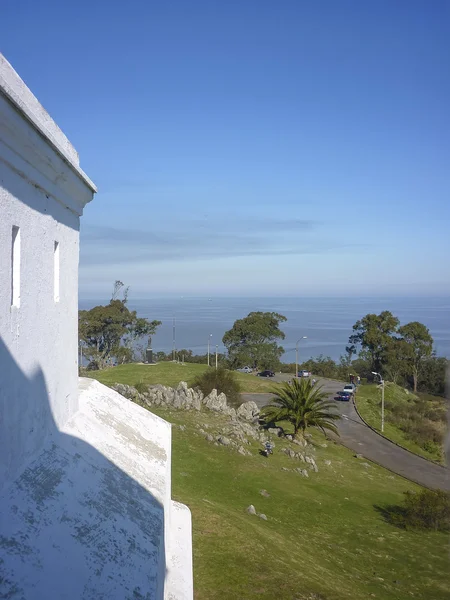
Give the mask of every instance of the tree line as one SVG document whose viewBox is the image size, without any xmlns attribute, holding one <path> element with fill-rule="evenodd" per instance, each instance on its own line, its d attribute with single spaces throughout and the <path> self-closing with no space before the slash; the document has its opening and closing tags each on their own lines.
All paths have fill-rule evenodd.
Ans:
<svg viewBox="0 0 450 600">
<path fill-rule="evenodd" d="M 416 321 L 401 325 L 399 319 L 387 310 L 377 314 L 368 314 L 354 324 L 344 354 L 338 362 L 322 355 L 304 362 L 299 366 L 321 376 L 346 380 L 351 372 L 372 381 L 374 371 L 386 379 L 402 385 L 409 386 L 415 391 L 425 391 L 435 394 L 443 394 L 447 362 L 445 358 L 436 356 L 433 338 L 425 325 Z M 120 281 L 115 281 L 110 303 L 79 311 L 79 337 L 83 352 L 90 369 L 101 369 L 111 364 L 145 360 L 145 336 L 153 336 L 161 322 L 138 317 L 135 311 L 130 311 L 127 305 L 129 289 Z M 218 361 L 220 365 L 232 369 L 249 366 L 255 369 L 267 369 L 295 372 L 295 365 L 283 363 L 281 359 L 285 351 L 280 342 L 286 337 L 280 326 L 288 319 L 277 312 L 253 311 L 243 318 L 236 320 L 231 329 L 225 333 L 222 340 L 227 354 L 219 354 Z M 196 355 L 190 349 L 176 350 L 176 359 L 194 363 L 207 363 L 207 354 Z M 173 360 L 173 352 L 159 352 L 155 354 L 156 361 Z M 211 364 L 215 365 L 215 354 L 211 352 Z"/>
<path fill-rule="evenodd" d="M 411 387 L 415 392 L 419 390 L 435 394 L 443 394 L 445 390 L 445 374 L 448 362 L 446 358 L 437 356 L 434 350 L 434 341 L 427 327 L 422 323 L 415 321 L 402 325 L 397 317 L 387 310 L 377 314 L 368 314 L 354 324 L 346 348 L 346 353 L 337 361 L 322 355 L 304 362 L 299 366 L 321 376 L 346 380 L 351 372 L 369 381 L 374 379 L 374 372 L 378 373 L 384 378 L 398 384 Z M 295 372 L 295 364 L 287 364 L 280 362 L 285 349 L 278 343 L 286 337 L 280 327 L 287 319 L 283 315 L 273 312 L 252 312 L 247 317 L 237 320 L 231 329 L 224 334 L 223 342 L 227 349 L 228 362 L 231 368 L 238 368 L 247 365 L 257 368 Z"/>
</svg>

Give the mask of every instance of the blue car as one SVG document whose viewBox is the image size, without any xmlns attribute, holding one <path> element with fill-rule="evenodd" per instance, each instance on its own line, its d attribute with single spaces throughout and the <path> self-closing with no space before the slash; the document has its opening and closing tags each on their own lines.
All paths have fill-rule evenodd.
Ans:
<svg viewBox="0 0 450 600">
<path fill-rule="evenodd" d="M 336 393 L 335 400 L 340 401 L 350 401 L 351 397 L 351 394 L 348 392 L 342 391 L 340 391 Z"/>
</svg>

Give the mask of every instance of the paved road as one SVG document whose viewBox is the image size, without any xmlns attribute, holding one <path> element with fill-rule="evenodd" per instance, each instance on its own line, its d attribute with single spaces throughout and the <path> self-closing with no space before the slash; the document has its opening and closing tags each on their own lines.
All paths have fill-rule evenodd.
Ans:
<svg viewBox="0 0 450 600">
<path fill-rule="evenodd" d="M 336 402 L 336 408 L 342 417 L 338 424 L 341 443 L 355 452 L 361 454 L 366 458 L 375 462 L 408 479 L 430 488 L 437 488 L 450 491 L 450 483 L 449 470 L 424 459 L 401 448 L 376 433 L 365 425 L 358 415 L 352 402 Z M 269 402 L 271 394 L 243 394 L 244 400 L 254 400 L 260 408 Z M 342 382 L 327 380 L 318 380 L 324 389 L 333 397 L 335 392 L 342 388 Z M 280 381 L 289 379 L 289 376 L 277 375 L 276 379 Z"/>
</svg>

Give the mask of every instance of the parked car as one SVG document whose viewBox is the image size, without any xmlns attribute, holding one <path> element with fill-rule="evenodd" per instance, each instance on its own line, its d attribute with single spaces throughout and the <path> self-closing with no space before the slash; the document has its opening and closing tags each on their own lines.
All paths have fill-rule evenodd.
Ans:
<svg viewBox="0 0 450 600">
<path fill-rule="evenodd" d="M 338 391 L 334 399 L 338 401 L 350 401 L 351 397 L 351 394 L 345 391 Z"/>
<path fill-rule="evenodd" d="M 348 384 L 344 386 L 343 391 L 351 395 L 354 395 L 356 392 L 356 386 L 353 384 Z"/>
<path fill-rule="evenodd" d="M 258 373 L 257 375 L 261 377 L 274 377 L 275 375 L 276 374 L 272 371 L 268 370 L 264 370 L 264 371 Z"/>
<path fill-rule="evenodd" d="M 298 372 L 298 376 L 299 378 L 304 377 L 310 377 L 312 373 L 310 371 L 306 370 L 301 370 Z"/>
<path fill-rule="evenodd" d="M 245 367 L 237 369 L 238 372 L 247 373 L 247 374 L 252 373 L 252 369 L 250 367 L 246 366 Z"/>
</svg>

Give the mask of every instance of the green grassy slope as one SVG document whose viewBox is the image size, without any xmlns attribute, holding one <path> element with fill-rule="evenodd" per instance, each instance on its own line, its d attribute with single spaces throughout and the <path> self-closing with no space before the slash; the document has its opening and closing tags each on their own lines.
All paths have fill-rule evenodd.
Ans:
<svg viewBox="0 0 450 600">
<path fill-rule="evenodd" d="M 228 447 L 216 446 L 198 433 L 201 425 L 207 432 L 218 433 L 226 418 L 206 411 L 201 413 L 155 409 L 155 413 L 172 422 L 185 425 L 185 431 L 173 427 L 173 454 L 172 459 L 173 497 L 189 506 L 193 517 L 194 584 L 196 600 L 366 600 L 373 597 L 385 600 L 416 599 L 436 600 L 448 598 L 450 593 L 447 556 L 448 544 L 446 534 L 400 530 L 386 523 L 375 507 L 402 502 L 402 491 L 418 487 L 377 466 L 357 459 L 346 448 L 328 441 L 326 449 L 321 445 L 325 441 L 322 435 L 314 434 L 315 448 L 313 452 L 320 471 L 305 478 L 294 472 L 281 470 L 306 465 L 280 452 L 281 447 L 290 444 L 276 438 L 274 455 L 267 459 L 259 455 L 257 441 L 248 446 L 253 456 L 242 456 Z M 248 515 L 245 508 L 253 503 L 258 511 L 267 514 L 267 521 Z M 269 499 L 260 495 L 261 488 L 269 491 Z M 331 465 L 325 466 L 324 460 L 331 460 Z"/>
<path fill-rule="evenodd" d="M 186 381 L 190 386 L 197 375 L 209 368 L 207 365 L 196 364 L 192 363 L 179 364 L 170 362 L 162 362 L 155 365 L 136 364 L 134 363 L 121 365 L 100 371 L 93 371 L 88 373 L 88 376 L 94 378 L 107 385 L 112 385 L 115 383 L 121 383 L 131 385 L 141 382 L 148 384 L 161 384 L 172 387 L 176 387 L 180 381 Z M 236 376 L 240 384 L 243 392 L 269 392 L 274 383 L 269 380 L 251 375 L 236 372 Z"/>
<path fill-rule="evenodd" d="M 391 416 L 389 407 L 389 403 L 402 404 L 409 404 L 413 407 L 413 402 L 417 400 L 417 396 L 392 383 L 387 383 L 385 390 L 385 401 L 387 405 L 385 409 L 385 422 L 384 435 L 390 439 L 417 454 L 426 458 L 439 462 L 443 462 L 443 455 L 438 451 L 429 451 L 408 437 L 408 435 L 392 422 L 390 422 Z M 356 402 L 359 411 L 363 419 L 376 430 L 381 432 L 381 390 L 375 385 L 363 385 L 358 390 Z M 434 398 L 434 401 L 439 401 L 439 399 Z M 431 406 L 433 401 L 429 400 Z"/>
</svg>

